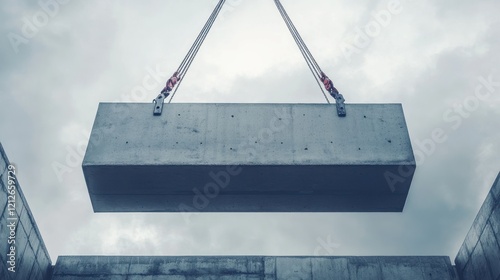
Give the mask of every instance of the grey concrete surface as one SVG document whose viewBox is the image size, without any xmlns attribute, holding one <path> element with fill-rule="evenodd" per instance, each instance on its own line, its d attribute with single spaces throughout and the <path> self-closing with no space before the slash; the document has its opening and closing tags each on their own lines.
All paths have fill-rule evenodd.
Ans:
<svg viewBox="0 0 500 280">
<path fill-rule="evenodd" d="M 500 182 L 500 172 L 497 178 L 474 221 L 455 259 L 455 262 L 460 279 L 467 280 L 500 280 Z"/>
<path fill-rule="evenodd" d="M 0 279 L 4 280 L 15 279 L 24 280 L 28 279 L 41 280 L 46 280 L 50 279 L 51 271 L 51 261 L 49 255 L 37 226 L 21 188 L 17 180 L 9 186 L 15 186 L 14 199 L 8 197 L 13 189 L 9 189 L 8 176 L 13 174 L 8 174 L 8 169 L 9 161 L 0 142 L 0 205 L 2 206 L 0 220 Z M 12 223 L 16 224 L 11 228 L 8 226 Z M 8 240 L 15 240 L 10 245 Z M 9 272 L 9 267 L 13 270 Z"/>
<path fill-rule="evenodd" d="M 123 103 L 101 103 L 99 107 L 83 163 L 83 169 L 94 211 L 99 212 L 159 211 L 172 212 L 188 211 L 205 212 L 395 212 L 403 210 L 415 168 L 415 162 L 401 104 L 346 104 L 349 113 L 346 118 L 338 118 L 334 106 L 322 104 L 166 104 L 162 116 L 153 116 L 151 104 Z"/>
<path fill-rule="evenodd" d="M 80 279 L 171 279 L 195 279 L 199 280 L 212 279 L 310 280 L 366 280 L 457 280 L 449 257 L 434 256 L 410 257 L 272 257 L 250 256 L 215 256 L 155 257 L 69 256 L 60 256 L 55 266 L 53 280 Z"/>
</svg>

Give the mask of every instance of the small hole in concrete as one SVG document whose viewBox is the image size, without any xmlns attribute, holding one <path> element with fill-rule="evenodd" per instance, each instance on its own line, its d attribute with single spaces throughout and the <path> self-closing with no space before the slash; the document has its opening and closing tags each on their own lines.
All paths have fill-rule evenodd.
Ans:
<svg viewBox="0 0 500 280">
<path fill-rule="evenodd" d="M 283 144 L 283 142 L 280 143 Z"/>
<path fill-rule="evenodd" d="M 256 140 L 255 143 L 258 143 Z"/>
<path fill-rule="evenodd" d="M 280 122 L 282 119 L 283 118 L 279 118 Z"/>
<path fill-rule="evenodd" d="M 159 109 L 161 107 L 157 106 L 156 109 Z"/>
<path fill-rule="evenodd" d="M 366 116 L 363 117 L 366 118 Z"/>
<path fill-rule="evenodd" d="M 178 144 L 178 142 L 175 143 Z"/>
<path fill-rule="evenodd" d="M 308 148 L 303 149 L 306 150 L 308 150 Z"/>
<path fill-rule="evenodd" d="M 180 114 L 177 115 L 180 116 Z"/>
<path fill-rule="evenodd" d="M 387 141 L 390 143 L 392 143 L 392 141 L 390 140 Z"/>
<path fill-rule="evenodd" d="M 232 118 L 234 118 L 234 115 L 231 115 Z"/>
<path fill-rule="evenodd" d="M 204 144 L 202 143 L 204 142 L 200 142 L 200 145 Z"/>
<path fill-rule="evenodd" d="M 127 144 L 130 142 L 126 141 L 126 145 Z"/>
<path fill-rule="evenodd" d="M 358 148 L 358 150 L 361 150 L 361 148 Z"/>
</svg>

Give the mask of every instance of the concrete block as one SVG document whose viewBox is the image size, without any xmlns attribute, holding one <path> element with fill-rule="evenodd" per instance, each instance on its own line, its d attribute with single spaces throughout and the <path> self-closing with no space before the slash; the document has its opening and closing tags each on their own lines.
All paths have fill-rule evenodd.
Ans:
<svg viewBox="0 0 500 280">
<path fill-rule="evenodd" d="M 41 245 L 40 241 L 40 237 L 38 236 L 37 232 L 34 227 L 31 227 L 30 233 L 28 235 L 28 239 L 30 244 L 35 251 L 39 250 L 38 249 Z"/>
<path fill-rule="evenodd" d="M 37 264 L 36 259 L 33 264 L 29 278 L 26 279 L 31 279 L 35 277 L 35 276 L 40 270 L 38 263 Z M 33 255 L 35 255 L 34 252 Z"/>
<path fill-rule="evenodd" d="M 348 259 L 343 257 L 336 258 L 311 258 L 312 272 L 312 279 L 330 279 L 334 274 L 336 280 L 347 280 L 352 279 L 349 277 L 348 266 Z"/>
<path fill-rule="evenodd" d="M 126 276 L 118 275 L 112 275 L 92 276 L 79 276 L 79 277 L 75 279 L 74 275 L 54 275 L 51 280 L 96 280 L 94 279 L 103 280 L 129 280 Z M 144 278 L 138 278 L 141 279 L 148 279 L 159 280 L 162 278 L 149 278 L 145 275 Z"/>
<path fill-rule="evenodd" d="M 461 280 L 483 280 L 479 278 L 476 278 L 475 270 L 471 262 L 470 262 L 464 267 L 463 271 L 459 272 L 461 271 L 458 272 L 459 278 Z"/>
<path fill-rule="evenodd" d="M 16 270 L 14 279 L 19 280 L 25 280 L 30 278 L 32 269 L 34 264 L 32 261 L 31 263 L 27 263 L 19 266 Z"/>
<path fill-rule="evenodd" d="M 43 247 L 39 247 L 36 253 L 37 259 L 37 261 L 43 274 L 46 275 L 51 273 L 52 271 L 52 264 L 47 252 L 45 250 Z"/>
<path fill-rule="evenodd" d="M 298 280 L 313 280 L 312 273 L 312 269 L 311 258 L 305 257 L 279 257 L 276 261 L 276 279 L 279 280 L 297 279 Z"/>
<path fill-rule="evenodd" d="M 27 207 L 28 204 L 25 199 L 21 189 L 21 187 L 18 182 L 16 186 L 16 210 L 19 216 L 20 217 L 22 213 Z"/>
<path fill-rule="evenodd" d="M 130 275 L 124 276 L 126 275 L 119 275 L 124 278 L 121 279 L 132 280 L 163 280 L 161 279 L 170 280 L 178 280 L 197 279 L 201 279 L 201 277 L 199 278 L 189 278 L 185 276 L 181 275 L 142 275 L 136 274 L 138 275 Z M 208 279 L 209 276 L 204 276 Z"/>
<path fill-rule="evenodd" d="M 465 267 L 468 263 L 471 255 L 467 249 L 465 245 L 465 243 L 463 243 L 459 250 L 459 251 L 454 261 L 457 269 L 457 271 L 462 272 Z"/>
<path fill-rule="evenodd" d="M 489 222 L 491 225 L 496 237 L 500 244 L 500 203 L 499 206 L 498 204 L 490 217 Z"/>
<path fill-rule="evenodd" d="M 496 201 L 493 197 L 493 196 L 490 192 L 485 199 L 474 221 L 473 226 L 475 228 L 475 232 L 479 235 L 483 232 L 484 228 L 486 225 L 488 220 L 496 205 Z"/>
<path fill-rule="evenodd" d="M 23 224 L 19 223 L 16 230 L 16 244 L 17 264 L 19 265 L 23 264 L 24 252 L 25 254 L 26 249 L 28 249 L 27 253 L 28 252 L 29 252 L 29 246 L 28 237 L 24 229 Z M 27 257 L 29 262 L 33 262 L 35 258 L 32 256 L 28 255 Z"/>
<path fill-rule="evenodd" d="M 491 189 L 491 192 L 496 200 L 497 200 L 497 203 L 500 203 L 500 171 Z"/>
<path fill-rule="evenodd" d="M 94 210 L 98 212 L 153 211 L 180 212 L 179 206 L 185 203 L 191 211 L 202 212 L 324 212 L 338 211 L 361 212 L 399 212 L 403 209 L 415 168 L 415 162 L 401 104 L 347 105 L 350 114 L 345 118 L 338 118 L 334 106 L 318 104 L 166 104 L 162 116 L 153 116 L 150 104 L 119 103 L 100 103 L 83 163 L 83 170 Z"/>
<path fill-rule="evenodd" d="M 420 258 L 417 257 L 413 258 L 405 258 L 391 257 L 389 258 L 384 258 L 381 265 L 382 279 L 387 280 L 425 280 L 420 262 Z"/>
<path fill-rule="evenodd" d="M 0 219 L 0 231 L 1 233 L 5 233 L 4 235 L 7 237 L 9 233 L 9 228 L 8 230 L 9 221 L 6 219 L 9 218 L 9 211 L 5 209 L 4 209 L 4 211 L 0 211 L 1 212 Z M 0 247 L 1 249 L 3 244 L 0 244 Z M 4 251 L 0 251 L 0 254 L 4 253 L 2 252 Z M 5 208 L 5 204 L 6 205 L 5 203 L 4 207 Z"/>
<path fill-rule="evenodd" d="M 365 279 L 382 280 L 381 269 L 381 258 L 375 257 L 351 257 L 349 259 L 348 270 L 351 277 L 347 279 Z"/>
<path fill-rule="evenodd" d="M 467 252 L 473 252 L 476 245 L 479 241 L 479 239 L 495 207 L 495 201 L 490 193 L 488 194 L 479 211 L 475 218 L 473 223 L 467 234 L 463 244 L 466 248 Z"/>
<path fill-rule="evenodd" d="M 479 237 L 481 233 L 482 232 L 478 232 L 476 227 L 474 226 L 474 222 L 468 232 L 464 241 L 464 245 L 466 246 L 468 252 L 473 252 L 477 243 L 479 242 Z"/>
<path fill-rule="evenodd" d="M 1 207 L 0 211 L 0 215 L 3 215 L 3 213 L 7 207 L 4 207 L 7 206 L 8 196 L 6 188 L 5 189 L 3 185 L 0 185 L 0 205 L 4 206 L 2 207 Z M 3 180 L 3 178 L 0 178 L 1 179 Z"/>
<path fill-rule="evenodd" d="M 38 264 L 36 268 L 34 267 L 29 280 L 47 280 L 50 278 L 44 278 L 43 273 L 41 271 L 40 266 L 39 268 Z"/>
<path fill-rule="evenodd" d="M 158 280 L 160 279 L 159 277 L 161 276 L 143 275 L 131 275 L 124 279 L 131 280 Z M 173 278 L 176 280 L 186 280 L 186 277 L 182 276 L 174 276 Z M 163 279 L 164 279 L 173 280 L 167 276 L 163 276 L 162 274 Z"/>
<path fill-rule="evenodd" d="M 35 252 L 36 258 L 37 263 L 43 275 L 45 275 L 50 272 L 51 272 L 52 268 L 52 264 L 47 252 L 46 252 L 44 246 L 43 248 L 42 243 L 37 247 L 33 247 Z"/>
<path fill-rule="evenodd" d="M 2 233 L 1 237 L 2 236 L 4 240 L 3 242 L 0 242 L 0 260 L 1 262 L 5 262 L 6 260 L 6 255 L 8 252 L 9 245 L 7 242 L 8 235 L 9 233 L 9 229 L 7 228 L 7 224 L 6 220 L 2 219 L 0 219 L 0 233 Z"/>
<path fill-rule="evenodd" d="M 18 214 L 19 221 L 23 226 L 27 234 L 29 234 L 34 226 L 33 224 L 33 220 L 30 218 L 29 213 L 26 209 L 26 207 L 21 208 L 23 209 L 19 209 L 20 211 Z"/>
<path fill-rule="evenodd" d="M 456 274 L 453 268 L 449 257 L 423 257 L 425 258 L 420 258 L 420 262 L 423 270 L 424 279 L 429 280 L 452 280 L 456 279 Z M 449 269 L 443 269 L 447 267 Z"/>
<path fill-rule="evenodd" d="M 0 260 L 2 260 L 0 264 L 0 275 L 2 275 L 4 276 L 6 280 L 9 280 L 13 278 L 7 269 L 7 267 L 3 258 L 2 257 L 4 256 L 0 256 Z M 13 274 L 12 276 L 14 276 Z"/>
<path fill-rule="evenodd" d="M 470 261 L 474 270 L 474 274 L 476 279 L 487 280 L 493 280 L 492 276 L 490 272 L 489 266 L 486 259 L 481 243 L 478 243 L 475 248 L 472 254 L 471 260 Z"/>
<path fill-rule="evenodd" d="M 496 238 L 492 228 L 490 224 L 487 224 L 481 236 L 480 240 L 484 253 L 486 259 L 489 265 L 490 271 L 492 275 L 492 279 L 497 279 L 500 275 L 500 246 Z"/>
<path fill-rule="evenodd" d="M 262 277 L 257 275 L 233 275 L 215 276 L 208 275 L 206 276 L 202 276 L 195 278 L 201 280 L 207 279 L 206 280 L 216 279 L 227 280 L 237 279 L 235 280 L 262 280 Z"/>
<path fill-rule="evenodd" d="M 41 270 L 42 270 L 43 275 L 46 275 L 51 269 L 52 263 L 49 255 L 42 238 L 36 226 L 33 226 L 28 237 L 30 245 L 34 250 L 36 254 L 37 261 Z"/>
<path fill-rule="evenodd" d="M 166 273 L 170 270 L 179 270 L 179 263 L 171 264 L 170 267 L 166 259 L 149 258 L 145 257 L 146 258 L 142 258 L 132 259 L 124 262 L 126 263 L 128 262 L 129 264 L 127 273 L 132 275 L 136 274 L 141 275 L 153 274 L 152 275 L 160 274 L 164 275 Z"/>
<path fill-rule="evenodd" d="M 59 257 L 57 261 L 55 274 L 80 275 L 84 276 L 101 275 L 111 275 L 115 274 L 122 275 L 127 275 L 130 264 L 130 257 L 107 257 L 93 256 L 91 257 Z"/>
<path fill-rule="evenodd" d="M 0 174 L 4 174 L 6 171 L 9 164 L 9 162 L 2 145 L 0 142 Z"/>
<path fill-rule="evenodd" d="M 264 274 L 267 276 L 272 276 L 274 277 L 276 270 L 276 258 L 274 257 L 264 257 Z"/>
<path fill-rule="evenodd" d="M 130 263 L 129 274 L 142 274 L 175 275 L 180 274 L 195 275 L 221 275 L 222 271 L 235 275 L 242 274 L 262 274 L 264 269 L 263 261 L 261 257 L 214 257 L 209 258 L 205 257 L 142 257 Z"/>
</svg>

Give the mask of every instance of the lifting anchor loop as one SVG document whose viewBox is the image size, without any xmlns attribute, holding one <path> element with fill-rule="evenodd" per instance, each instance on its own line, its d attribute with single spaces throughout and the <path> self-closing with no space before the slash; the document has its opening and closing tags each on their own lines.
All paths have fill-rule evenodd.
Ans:
<svg viewBox="0 0 500 280">
<path fill-rule="evenodd" d="M 168 95 L 168 93 L 167 92 L 165 97 L 163 94 L 164 93 L 160 93 L 157 98 L 156 97 L 153 101 L 154 105 L 154 109 L 153 114 L 156 116 L 158 116 L 162 114 L 163 107 L 164 101 L 164 100 Z"/>
<path fill-rule="evenodd" d="M 337 91 L 330 94 L 334 97 L 335 101 L 336 101 L 337 113 L 339 117 L 345 117 L 346 115 L 345 100 L 342 94 L 341 94 Z"/>
</svg>

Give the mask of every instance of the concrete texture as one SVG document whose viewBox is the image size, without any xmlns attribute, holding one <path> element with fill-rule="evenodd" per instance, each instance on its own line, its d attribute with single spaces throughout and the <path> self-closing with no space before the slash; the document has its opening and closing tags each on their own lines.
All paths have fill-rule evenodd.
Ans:
<svg viewBox="0 0 500 280">
<path fill-rule="evenodd" d="M 476 217 L 455 260 L 458 273 L 463 280 L 500 280 L 500 186 L 500 172 L 479 212 Z"/>
<path fill-rule="evenodd" d="M 0 279 L 4 280 L 15 279 L 25 280 L 28 279 L 45 280 L 50 279 L 51 269 L 51 261 L 47 250 L 18 181 L 16 181 L 15 198 L 15 210 L 10 210 L 8 206 L 8 169 L 9 161 L 0 142 L 0 204 L 2 207 L 0 210 L 0 235 L 2 238 L 0 241 Z M 8 270 L 9 265 L 7 261 L 11 257 L 6 255 L 11 252 L 10 246 L 15 246 L 15 261 L 11 264 L 15 264 L 14 273 Z M 15 244 L 8 244 L 8 238 L 11 234 L 11 229 L 7 226 L 12 222 L 16 223 L 14 236 Z"/>
<path fill-rule="evenodd" d="M 152 257 L 70 256 L 60 256 L 55 266 L 53 280 L 80 279 L 160 279 L 175 280 L 194 279 L 200 280 L 211 279 L 241 279 L 284 280 L 322 280 L 326 279 L 347 280 L 449 280 L 457 279 L 448 257 L 299 257 L 277 257 L 243 256 Z"/>
<path fill-rule="evenodd" d="M 83 164 L 83 169 L 94 211 L 99 212 L 159 211 L 172 212 L 188 211 L 205 212 L 381 212 L 402 211 L 414 172 L 415 162 L 402 108 L 400 104 L 346 105 L 350 114 L 345 118 L 337 118 L 335 106 L 320 104 L 165 104 L 162 116 L 153 116 L 151 104 L 116 103 L 100 103 Z"/>
</svg>

